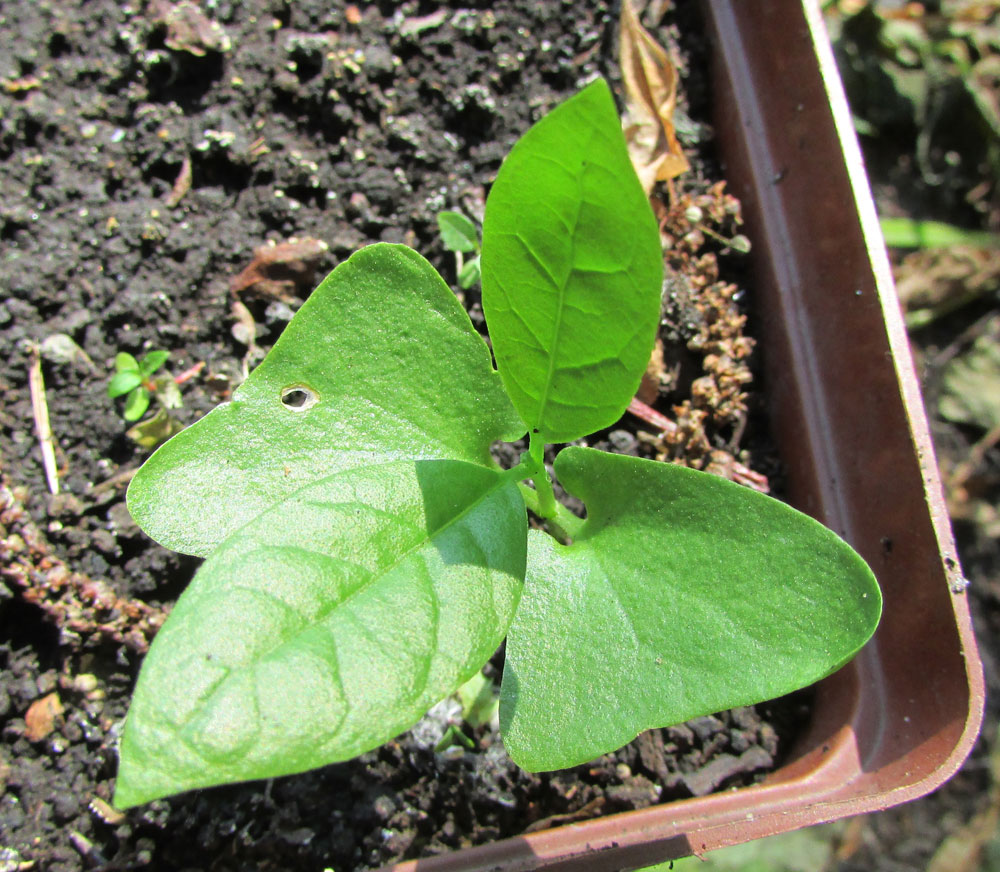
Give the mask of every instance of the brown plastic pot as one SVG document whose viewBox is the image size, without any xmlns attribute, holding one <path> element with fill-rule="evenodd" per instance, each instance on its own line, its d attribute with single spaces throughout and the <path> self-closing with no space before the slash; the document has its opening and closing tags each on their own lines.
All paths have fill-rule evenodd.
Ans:
<svg viewBox="0 0 1000 872">
<path fill-rule="evenodd" d="M 982 673 L 932 447 L 885 252 L 848 109 L 818 7 L 808 0 L 705 0 L 712 42 L 718 145 L 731 190 L 742 200 L 753 249 L 757 321 L 771 421 L 788 474 L 790 501 L 837 531 L 868 560 L 884 593 L 884 616 L 876 635 L 851 664 L 818 685 L 812 721 L 787 762 L 760 785 L 539 832 L 435 858 L 398 864 L 394 869 L 445 872 L 453 870 L 614 870 L 635 868 L 901 803 L 931 792 L 959 769 L 977 736 L 984 710 Z"/>
</svg>

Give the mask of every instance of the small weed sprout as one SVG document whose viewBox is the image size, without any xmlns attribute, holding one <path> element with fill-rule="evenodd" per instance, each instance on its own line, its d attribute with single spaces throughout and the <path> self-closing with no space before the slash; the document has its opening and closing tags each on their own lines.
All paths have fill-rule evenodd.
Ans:
<svg viewBox="0 0 1000 872">
<path fill-rule="evenodd" d="M 461 213 L 454 211 L 443 211 L 436 217 L 442 241 L 446 249 L 455 254 L 457 280 L 461 289 L 466 290 L 481 281 L 481 247 L 478 230 L 474 222 Z M 467 254 L 474 255 L 468 261 L 464 260 Z"/>
<path fill-rule="evenodd" d="M 139 360 L 127 352 L 119 352 L 115 358 L 115 372 L 109 381 L 107 391 L 109 398 L 114 399 L 124 396 L 125 400 L 122 416 L 128 422 L 137 422 L 145 415 L 155 398 L 158 408 L 153 416 L 129 429 L 126 435 L 144 447 L 153 448 L 165 441 L 182 428 L 167 410 L 181 408 L 183 403 L 178 385 L 175 379 L 167 373 L 156 374 L 163 366 L 169 357 L 169 352 L 164 350 L 150 350 Z"/>
</svg>

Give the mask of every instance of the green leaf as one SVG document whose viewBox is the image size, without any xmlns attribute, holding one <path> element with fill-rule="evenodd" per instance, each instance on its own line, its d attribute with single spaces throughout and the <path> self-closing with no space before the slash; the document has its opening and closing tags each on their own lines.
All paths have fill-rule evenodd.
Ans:
<svg viewBox="0 0 1000 872">
<path fill-rule="evenodd" d="M 458 276 L 458 282 L 461 289 L 468 289 L 481 280 L 481 260 L 478 255 L 464 264 Z"/>
<path fill-rule="evenodd" d="M 513 761 L 533 772 L 577 765 L 622 746 L 643 730 L 679 723 L 696 716 L 769 699 L 817 681 L 846 663 L 872 635 L 881 611 L 881 595 L 869 567 L 846 543 L 820 524 L 780 502 L 717 477 L 683 467 L 571 447 L 559 454 L 554 468 L 565 489 L 587 502 L 588 518 L 569 547 L 532 530 L 524 595 L 508 636 L 500 708 L 502 735 Z"/>
<path fill-rule="evenodd" d="M 474 728 L 490 723 L 498 709 L 499 701 L 494 683 L 481 672 L 477 672 L 470 679 L 457 689 L 456 693 L 462 706 L 462 716 L 464 721 Z"/>
<path fill-rule="evenodd" d="M 636 390 L 651 353 L 660 315 L 662 256 L 657 223 L 630 162 L 608 85 L 600 79 L 549 113 L 521 138 L 504 162 L 487 200 L 483 234 L 483 305 L 501 378 L 522 418 L 546 442 L 567 442 L 609 425 L 621 416 Z"/>
<path fill-rule="evenodd" d="M 446 729 L 441 739 L 437 744 L 434 749 L 436 753 L 441 753 L 453 746 L 460 745 L 470 750 L 474 750 L 476 746 L 473 740 L 466 736 L 459 727 L 454 724 L 449 724 Z"/>
<path fill-rule="evenodd" d="M 169 357 L 170 352 L 163 350 L 154 350 L 147 353 L 139 364 L 139 368 L 144 377 L 149 377 L 164 364 Z"/>
<path fill-rule="evenodd" d="M 915 248 L 920 249 L 950 247 L 958 245 L 986 248 L 1000 248 L 1000 235 L 981 231 L 971 230 L 940 222 L 921 220 L 903 217 L 880 217 L 880 225 L 887 246 L 898 248 Z"/>
<path fill-rule="evenodd" d="M 116 398 L 131 391 L 142 383 L 142 375 L 137 371 L 129 369 L 117 371 L 108 382 L 107 393 L 110 398 Z"/>
<path fill-rule="evenodd" d="M 134 356 L 125 352 L 118 352 L 115 358 L 115 368 L 117 372 L 133 371 L 140 372 L 139 365 Z"/>
<path fill-rule="evenodd" d="M 150 404 L 150 395 L 148 391 L 140 385 L 132 390 L 126 398 L 123 414 L 124 419 L 131 422 L 139 420 L 146 412 Z"/>
<path fill-rule="evenodd" d="M 463 214 L 453 211 L 442 211 L 437 216 L 437 222 L 444 246 L 448 251 L 467 253 L 479 250 L 478 230 L 475 224 Z"/>
<path fill-rule="evenodd" d="M 352 757 L 383 743 L 414 724 L 430 706 L 451 693 L 480 669 L 502 640 L 518 602 L 524 573 L 526 513 L 514 480 L 498 471 L 455 461 L 399 461 L 344 470 L 297 491 L 226 540 L 204 564 L 158 634 L 146 658 L 122 735 L 115 805 L 122 808 L 195 787 L 290 774 Z"/>
<path fill-rule="evenodd" d="M 421 255 L 404 246 L 377 244 L 361 250 L 336 268 L 302 306 L 264 361 L 234 393 L 231 402 L 216 409 L 158 449 L 134 477 L 127 494 L 131 514 L 148 534 L 174 550 L 205 556 L 227 536 L 303 486 L 338 471 L 377 460 L 447 458 L 493 466 L 488 449 L 493 440 L 516 440 L 525 431 L 505 394 L 486 345 L 447 285 Z"/>
</svg>

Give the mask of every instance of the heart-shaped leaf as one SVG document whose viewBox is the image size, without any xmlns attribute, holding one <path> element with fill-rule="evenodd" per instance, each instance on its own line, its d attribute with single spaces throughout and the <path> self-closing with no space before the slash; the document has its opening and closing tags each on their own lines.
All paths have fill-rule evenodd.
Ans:
<svg viewBox="0 0 1000 872">
<path fill-rule="evenodd" d="M 862 559 L 833 532 L 783 503 L 717 477 L 683 467 L 569 447 L 558 456 L 554 469 L 564 487 L 587 504 L 588 518 L 569 547 L 532 531 L 524 595 L 508 636 L 501 699 L 501 728 L 507 749 L 519 766 L 535 772 L 580 764 L 624 745 L 640 732 L 728 708 L 762 701 L 813 683 L 845 664 L 872 635 L 881 611 L 881 596 L 873 575 Z"/>
<path fill-rule="evenodd" d="M 526 512 L 515 482 L 509 475 L 472 464 L 447 460 L 392 462 L 348 469 L 296 491 L 225 541 L 204 564 L 158 634 L 146 658 L 124 729 L 115 803 L 122 808 L 176 792 L 208 785 L 289 774 L 355 756 L 379 745 L 413 725 L 431 705 L 448 695 L 480 669 L 502 640 L 518 602 L 525 568 Z"/>
<path fill-rule="evenodd" d="M 173 550 L 205 556 L 227 536 L 298 489 L 343 468 L 394 459 L 448 458 L 490 465 L 489 446 L 493 441 L 518 439 L 524 430 L 492 366 L 489 350 L 449 288 L 426 260 L 406 246 L 375 244 L 356 253 L 327 276 L 294 317 L 264 361 L 234 393 L 231 402 L 216 409 L 162 446 L 138 471 L 128 490 L 128 505 L 134 519 L 148 534 Z"/>
<path fill-rule="evenodd" d="M 482 247 L 482 300 L 501 377 L 520 415 L 543 442 L 568 442 L 611 424 L 621 416 L 635 392 L 650 355 L 660 315 L 662 264 L 659 232 L 653 213 L 632 167 L 609 88 L 600 79 L 549 113 L 520 139 L 504 162 L 487 200 Z"/>
</svg>

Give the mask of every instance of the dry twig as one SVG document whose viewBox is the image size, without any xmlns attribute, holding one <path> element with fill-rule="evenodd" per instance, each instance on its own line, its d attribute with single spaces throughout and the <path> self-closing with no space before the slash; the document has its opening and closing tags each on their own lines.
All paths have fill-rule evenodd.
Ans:
<svg viewBox="0 0 1000 872">
<path fill-rule="evenodd" d="M 40 348 L 35 344 L 30 345 L 29 384 L 34 422 L 41 449 L 42 458 L 47 480 L 49 492 L 54 495 L 59 493 L 59 480 L 53 439 L 50 423 L 41 363 Z"/>
</svg>

